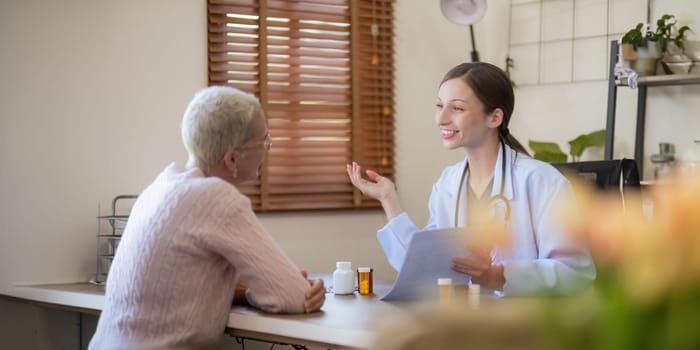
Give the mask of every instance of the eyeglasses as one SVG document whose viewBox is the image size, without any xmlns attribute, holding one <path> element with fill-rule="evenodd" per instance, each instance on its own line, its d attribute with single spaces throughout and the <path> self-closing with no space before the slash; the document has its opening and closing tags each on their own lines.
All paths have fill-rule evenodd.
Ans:
<svg viewBox="0 0 700 350">
<path fill-rule="evenodd" d="M 266 134 L 264 140 L 262 141 L 253 142 L 242 146 L 240 148 L 242 149 L 251 148 L 256 146 L 262 144 L 265 149 L 268 150 L 271 148 L 271 139 L 269 134 Z"/>
</svg>

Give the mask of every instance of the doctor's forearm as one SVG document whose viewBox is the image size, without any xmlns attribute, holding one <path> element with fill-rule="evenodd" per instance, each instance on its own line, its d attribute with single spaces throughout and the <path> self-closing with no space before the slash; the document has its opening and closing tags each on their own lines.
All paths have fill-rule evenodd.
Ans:
<svg viewBox="0 0 700 350">
<path fill-rule="evenodd" d="M 401 209 L 400 202 L 398 196 L 396 192 L 393 192 L 385 197 L 380 199 L 380 201 L 387 217 L 387 220 L 390 220 L 399 215 L 404 211 Z"/>
</svg>

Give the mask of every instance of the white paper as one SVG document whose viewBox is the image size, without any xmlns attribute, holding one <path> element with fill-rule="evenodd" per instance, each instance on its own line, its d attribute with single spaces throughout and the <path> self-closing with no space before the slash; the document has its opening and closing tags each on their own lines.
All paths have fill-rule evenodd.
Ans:
<svg viewBox="0 0 700 350">
<path fill-rule="evenodd" d="M 406 300 L 422 298 L 433 298 L 438 296 L 437 278 L 452 278 L 452 285 L 469 285 L 470 276 L 451 270 L 452 258 L 465 256 L 469 254 L 466 248 L 465 242 L 458 229 L 450 228 L 422 231 L 416 232 L 409 242 L 404 261 L 395 281 L 388 293 L 381 297 L 381 300 Z"/>
</svg>

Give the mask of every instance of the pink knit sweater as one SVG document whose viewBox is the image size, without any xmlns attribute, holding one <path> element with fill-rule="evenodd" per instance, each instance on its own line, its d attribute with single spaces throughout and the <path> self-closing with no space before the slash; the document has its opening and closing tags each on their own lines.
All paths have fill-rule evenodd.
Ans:
<svg viewBox="0 0 700 350">
<path fill-rule="evenodd" d="M 249 200 L 233 186 L 215 177 L 205 177 L 200 169 L 178 170 L 174 164 L 166 168 L 136 201 L 109 273 L 106 288 L 106 301 L 89 349 L 175 349 L 210 348 L 216 346 L 222 335 L 227 322 L 236 282 L 241 275 L 248 287 L 246 297 L 251 304 L 268 312 L 303 313 L 304 294 L 310 285 L 301 275 L 299 270 L 263 228 L 252 211 Z"/>
</svg>

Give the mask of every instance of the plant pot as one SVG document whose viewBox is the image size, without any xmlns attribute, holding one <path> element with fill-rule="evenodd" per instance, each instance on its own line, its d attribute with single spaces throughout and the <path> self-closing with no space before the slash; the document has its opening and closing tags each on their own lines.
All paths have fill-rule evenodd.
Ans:
<svg viewBox="0 0 700 350">
<path fill-rule="evenodd" d="M 620 56 L 623 66 L 633 69 L 640 76 L 655 75 L 657 68 L 658 59 L 662 56 L 657 42 L 648 42 L 646 47 L 635 47 L 631 44 L 626 43 L 621 45 Z"/>
<path fill-rule="evenodd" d="M 657 68 L 658 59 L 652 58 L 637 58 L 639 59 L 630 62 L 630 68 L 637 72 L 638 76 L 650 76 L 656 74 Z"/>
<path fill-rule="evenodd" d="M 700 41 L 693 41 L 689 40 L 685 42 L 685 51 L 684 53 L 691 58 L 691 60 L 696 62 L 700 61 Z"/>
<path fill-rule="evenodd" d="M 666 74 L 688 74 L 692 68 L 693 64 L 692 60 L 687 56 L 683 54 L 671 54 L 667 52 L 662 59 L 662 68 Z"/>
<path fill-rule="evenodd" d="M 693 62 L 662 62 L 662 66 L 666 74 L 688 74 L 693 66 Z"/>
</svg>

